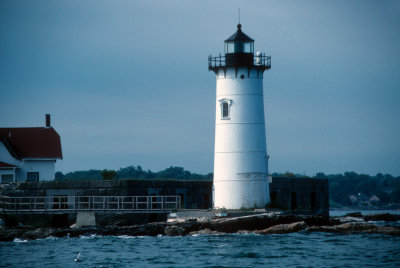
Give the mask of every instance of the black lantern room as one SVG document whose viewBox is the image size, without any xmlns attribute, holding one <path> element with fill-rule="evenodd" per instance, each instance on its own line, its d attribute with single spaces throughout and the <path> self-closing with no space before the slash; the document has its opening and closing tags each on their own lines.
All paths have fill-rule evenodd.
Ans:
<svg viewBox="0 0 400 268">
<path fill-rule="evenodd" d="M 225 46 L 226 66 L 249 66 L 253 65 L 254 47 L 254 40 L 241 31 L 241 24 L 237 24 L 237 31 L 231 36 L 225 40 Z"/>
<path fill-rule="evenodd" d="M 263 72 L 271 68 L 271 57 L 264 54 L 265 53 L 258 52 L 254 56 L 254 40 L 241 31 L 241 24 L 237 24 L 237 31 L 224 42 L 225 46 L 225 55 L 220 55 L 216 57 L 209 56 L 209 69 L 217 73 L 219 70 L 223 70 L 226 75 L 227 68 L 234 68 L 237 74 L 238 68 L 243 67 L 248 68 L 248 76 L 250 76 L 250 69 L 254 68 L 257 69 L 257 76 L 261 71 Z"/>
</svg>

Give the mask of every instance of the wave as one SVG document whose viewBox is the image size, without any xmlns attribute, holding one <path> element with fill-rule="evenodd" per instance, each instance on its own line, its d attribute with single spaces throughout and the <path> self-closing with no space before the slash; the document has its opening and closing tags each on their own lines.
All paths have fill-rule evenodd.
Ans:
<svg viewBox="0 0 400 268">
<path fill-rule="evenodd" d="M 119 235 L 121 236 L 117 236 L 117 238 L 128 239 L 134 239 L 138 237 L 127 235 Z"/>
<path fill-rule="evenodd" d="M 84 239 L 89 239 L 100 238 L 104 237 L 102 235 L 92 234 L 90 235 L 80 235 L 79 238 Z"/>
<path fill-rule="evenodd" d="M 18 243 L 23 243 L 28 242 L 28 240 L 19 238 L 14 238 L 13 242 Z"/>
</svg>

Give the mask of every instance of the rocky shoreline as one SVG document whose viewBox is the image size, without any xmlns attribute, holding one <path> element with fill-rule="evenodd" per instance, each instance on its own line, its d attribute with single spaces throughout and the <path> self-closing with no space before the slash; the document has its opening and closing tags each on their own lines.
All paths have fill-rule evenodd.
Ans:
<svg viewBox="0 0 400 268">
<path fill-rule="evenodd" d="M 362 233 L 375 234 L 385 234 L 395 236 L 400 236 L 400 225 L 397 226 L 389 225 L 390 222 L 395 222 L 400 221 L 400 215 L 385 213 L 369 215 L 363 215 L 360 213 L 351 213 L 341 217 L 325 217 L 293 215 L 281 212 L 270 212 L 266 213 L 231 218 L 207 219 L 176 219 L 172 221 L 164 222 L 159 222 L 129 226 L 118 226 L 114 225 L 110 226 L 95 228 L 40 228 L 34 229 L 29 227 L 9 228 L 0 229 L 0 241 L 12 241 L 17 238 L 26 240 L 30 240 L 51 237 L 73 237 L 92 234 L 101 235 L 106 235 L 151 236 L 163 235 L 176 236 L 208 234 L 247 233 L 264 234 L 280 234 L 297 232 L 301 231 L 308 232 L 326 232 L 344 234 Z"/>
</svg>

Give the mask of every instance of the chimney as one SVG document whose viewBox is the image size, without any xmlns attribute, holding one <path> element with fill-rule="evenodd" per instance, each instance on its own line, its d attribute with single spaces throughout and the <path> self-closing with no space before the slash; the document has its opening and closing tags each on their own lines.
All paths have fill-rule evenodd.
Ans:
<svg viewBox="0 0 400 268">
<path fill-rule="evenodd" d="M 49 128 L 51 127 L 51 123 L 50 114 L 46 114 L 46 127 Z"/>
</svg>

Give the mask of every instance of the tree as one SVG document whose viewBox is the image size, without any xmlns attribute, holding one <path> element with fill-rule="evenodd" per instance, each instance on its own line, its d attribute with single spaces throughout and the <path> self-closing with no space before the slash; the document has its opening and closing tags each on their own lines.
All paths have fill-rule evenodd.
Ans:
<svg viewBox="0 0 400 268">
<path fill-rule="evenodd" d="M 63 181 L 65 176 L 64 175 L 62 172 L 59 171 L 55 173 L 55 181 Z"/>
<path fill-rule="evenodd" d="M 294 177 L 294 173 L 287 171 L 283 174 L 283 177 Z"/>
<path fill-rule="evenodd" d="M 143 172 L 142 168 L 139 164 L 137 167 L 137 169 L 139 173 Z"/>
<path fill-rule="evenodd" d="M 109 170 L 105 169 L 101 171 L 101 173 L 103 180 L 113 180 L 115 177 L 117 173 L 117 172 L 113 170 Z"/>
<path fill-rule="evenodd" d="M 390 197 L 392 202 L 400 204 L 400 188 L 396 189 L 392 192 L 390 193 Z"/>
<path fill-rule="evenodd" d="M 64 175 L 64 180 L 98 180 L 102 179 L 101 171 L 99 170 L 93 170 L 93 169 L 91 170 L 70 172 Z"/>
</svg>

